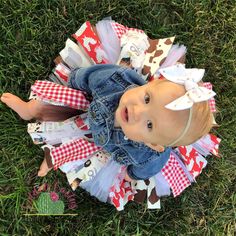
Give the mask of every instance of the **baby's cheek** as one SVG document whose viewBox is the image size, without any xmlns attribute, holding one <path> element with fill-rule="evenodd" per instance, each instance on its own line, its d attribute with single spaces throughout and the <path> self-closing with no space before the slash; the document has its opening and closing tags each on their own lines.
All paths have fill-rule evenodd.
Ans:
<svg viewBox="0 0 236 236">
<path fill-rule="evenodd" d="M 136 128 L 129 128 L 131 129 L 126 129 L 128 130 L 124 131 L 126 137 L 128 137 L 128 139 L 129 139 L 136 142 L 141 142 L 141 138 L 142 138 L 140 134 Z"/>
<path fill-rule="evenodd" d="M 125 104 L 129 101 L 128 100 L 129 97 L 127 93 L 129 92 L 126 92 L 121 96 L 119 104 Z"/>
</svg>

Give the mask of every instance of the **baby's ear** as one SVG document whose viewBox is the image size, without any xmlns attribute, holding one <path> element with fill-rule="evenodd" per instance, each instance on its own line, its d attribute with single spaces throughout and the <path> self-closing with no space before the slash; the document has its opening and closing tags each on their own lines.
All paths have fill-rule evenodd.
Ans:
<svg viewBox="0 0 236 236">
<path fill-rule="evenodd" d="M 165 150 L 164 146 L 158 144 L 146 143 L 147 146 L 154 150 L 158 152 L 163 152 Z"/>
</svg>

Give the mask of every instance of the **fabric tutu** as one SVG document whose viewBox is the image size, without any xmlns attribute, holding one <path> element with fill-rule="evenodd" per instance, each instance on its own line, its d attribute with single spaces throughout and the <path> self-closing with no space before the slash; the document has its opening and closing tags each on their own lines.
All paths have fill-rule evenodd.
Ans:
<svg viewBox="0 0 236 236">
<path fill-rule="evenodd" d="M 220 139 L 210 133 L 192 145 L 173 148 L 168 161 L 159 173 L 147 180 L 140 180 L 129 182 L 124 180 L 126 167 L 112 160 L 109 154 L 93 143 L 86 116 L 86 112 L 90 102 L 84 93 L 67 87 L 68 79 L 71 70 L 77 67 L 86 67 L 96 64 L 106 63 L 117 64 L 133 68 L 142 76 L 144 80 L 149 81 L 158 77 L 158 69 L 170 66 L 182 61 L 186 52 L 186 46 L 173 45 L 174 37 L 162 39 L 149 39 L 143 30 L 126 27 L 110 19 L 105 19 L 92 26 L 87 20 L 73 36 L 76 42 L 67 39 L 65 48 L 60 52 L 60 56 L 55 59 L 56 66 L 50 75 L 48 81 L 36 81 L 31 88 L 31 99 L 38 99 L 46 104 L 51 104 L 61 108 L 68 107 L 80 111 L 77 115 L 60 122 L 38 122 L 28 124 L 28 131 L 35 144 L 43 144 L 49 148 L 55 170 L 59 167 L 66 175 L 69 183 L 73 190 L 79 186 L 103 202 L 108 202 L 112 204 L 119 210 L 123 210 L 126 203 L 132 200 L 139 202 L 147 201 L 148 207 L 152 209 L 160 208 L 160 197 L 171 195 L 175 197 L 181 194 L 183 190 L 193 183 L 207 163 L 205 157 L 212 154 L 217 156 Z M 215 102 L 213 98 L 209 102 L 212 112 L 215 112 Z M 211 83 L 204 83 L 206 87 L 211 88 Z"/>
</svg>

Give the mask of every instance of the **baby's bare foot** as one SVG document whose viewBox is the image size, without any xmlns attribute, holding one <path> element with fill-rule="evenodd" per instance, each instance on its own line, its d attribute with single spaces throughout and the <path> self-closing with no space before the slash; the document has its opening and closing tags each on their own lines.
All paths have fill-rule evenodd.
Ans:
<svg viewBox="0 0 236 236">
<path fill-rule="evenodd" d="M 53 168 L 49 168 L 45 157 L 40 167 L 40 171 L 39 169 L 38 174 L 39 177 L 43 177 L 47 175 L 47 173 Z"/>
<path fill-rule="evenodd" d="M 44 159 L 42 163 L 38 172 L 38 176 L 42 177 L 47 175 L 47 173 L 51 170 L 53 166 L 50 154 L 50 148 L 46 145 L 44 146 L 42 146 L 42 147 L 44 151 Z"/>
<path fill-rule="evenodd" d="M 18 97 L 10 93 L 3 93 L 1 97 L 1 101 L 7 105 L 9 107 L 15 111 L 21 118 L 25 120 L 29 120 L 33 118 L 29 110 L 29 107 L 28 102 L 25 102 Z"/>
</svg>

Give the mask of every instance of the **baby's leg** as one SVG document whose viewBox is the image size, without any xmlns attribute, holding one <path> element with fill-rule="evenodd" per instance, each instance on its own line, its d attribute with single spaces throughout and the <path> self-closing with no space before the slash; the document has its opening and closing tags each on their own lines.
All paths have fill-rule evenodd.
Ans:
<svg viewBox="0 0 236 236">
<path fill-rule="evenodd" d="M 46 147 L 44 149 L 44 159 L 42 163 L 41 164 L 40 168 L 38 172 L 38 176 L 42 177 L 46 176 L 48 172 L 52 169 L 53 166 L 50 154 L 50 149 Z"/>
<path fill-rule="evenodd" d="M 36 120 L 45 121 L 62 121 L 76 115 L 81 114 L 81 111 L 79 110 L 68 107 L 58 106 L 42 102 L 38 100 L 31 100 L 28 102 L 26 102 L 22 100 L 18 97 L 10 93 L 4 93 L 1 97 L 1 101 L 4 103 L 16 112 L 17 112 L 20 117 L 25 120 L 38 119 Z"/>
<path fill-rule="evenodd" d="M 30 120 L 34 118 L 37 118 L 40 113 L 42 112 L 43 108 L 43 104 L 40 102 L 36 100 L 31 100 L 28 102 L 26 102 L 22 100 L 18 97 L 10 93 L 3 93 L 1 97 L 1 101 L 16 112 L 22 119 L 26 120 Z"/>
</svg>

